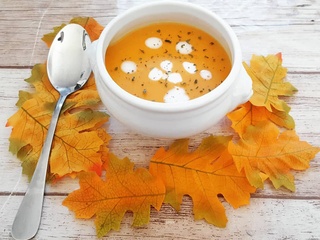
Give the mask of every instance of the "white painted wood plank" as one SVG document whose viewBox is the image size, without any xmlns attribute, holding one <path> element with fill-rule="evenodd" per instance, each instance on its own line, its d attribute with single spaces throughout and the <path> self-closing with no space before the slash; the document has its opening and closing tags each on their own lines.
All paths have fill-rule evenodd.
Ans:
<svg viewBox="0 0 320 240">
<path fill-rule="evenodd" d="M 183 205 L 180 213 L 176 213 L 169 205 L 164 205 L 159 213 L 152 208 L 150 222 L 147 226 L 139 228 L 131 228 L 132 214 L 127 213 L 121 224 L 121 228 L 119 232 L 113 231 L 108 234 L 106 238 L 117 239 L 216 239 L 286 239 L 294 240 L 309 239 L 320 240 L 320 230 L 319 226 L 320 218 L 320 199 L 314 199 L 303 201 L 299 200 L 281 199 L 252 199 L 250 205 L 235 209 L 231 208 L 227 203 L 224 203 L 228 218 L 228 223 L 226 228 L 218 228 L 212 225 L 208 224 L 204 220 L 194 221 L 192 213 L 192 204 L 190 199 L 185 196 Z M 75 219 L 73 213 L 68 211 L 61 203 L 65 197 L 59 196 L 54 197 L 50 196 L 45 198 L 43 218 L 38 235 L 35 239 L 96 239 L 94 220 L 83 220 Z M 0 204 L 5 206 L 1 209 L 0 216 L 0 239 L 10 239 L 10 231 L 12 222 L 22 197 L 20 196 L 11 196 L 9 200 L 7 197 L 0 196 Z"/>
<path fill-rule="evenodd" d="M 281 1 L 267 2 L 263 1 L 258 4 L 255 0 L 237 1 L 213 1 L 200 0 L 194 2 L 216 13 L 227 21 L 236 32 L 240 40 L 246 61 L 253 54 L 275 53 L 281 51 L 285 54 L 287 66 L 296 71 L 319 71 L 320 53 L 320 46 L 318 42 L 320 35 L 319 11 L 320 1 L 294 1 L 285 3 Z M 149 2 L 145 0 L 133 1 L 84 1 L 80 3 L 72 1 L 21 1 L 15 0 L 6 2 L 1 7 L 1 19 L 0 32 L 1 36 L 0 47 L 0 66 L 29 66 L 45 60 L 48 50 L 40 38 L 46 33 L 51 32 L 53 27 L 69 21 L 74 16 L 91 16 L 96 18 L 100 24 L 105 25 L 119 13 L 130 7 Z"/>
</svg>

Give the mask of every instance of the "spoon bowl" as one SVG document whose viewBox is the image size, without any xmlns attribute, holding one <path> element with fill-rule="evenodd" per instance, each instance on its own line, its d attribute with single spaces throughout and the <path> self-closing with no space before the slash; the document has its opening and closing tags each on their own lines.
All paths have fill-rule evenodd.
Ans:
<svg viewBox="0 0 320 240">
<path fill-rule="evenodd" d="M 90 47 L 91 41 L 85 29 L 79 25 L 75 24 L 69 24 L 60 30 L 54 39 L 50 48 L 47 61 L 47 71 L 49 79 L 54 88 L 60 93 L 60 95 L 53 113 L 51 121 L 39 160 L 28 188 L 16 215 L 12 227 L 12 237 L 15 239 L 30 239 L 35 236 L 40 225 L 42 210 L 44 195 L 46 176 L 52 143 L 59 116 L 63 105 L 68 95 L 80 89 L 87 81 L 91 73 L 91 68 L 87 51 Z"/>
<path fill-rule="evenodd" d="M 90 38 L 84 28 L 77 24 L 69 24 L 64 27 L 56 36 L 51 46 L 48 54 L 47 69 L 48 76 L 53 87 L 59 91 L 66 91 L 65 88 L 72 92 L 77 90 L 85 84 L 91 73 L 91 68 L 87 51 L 91 44 Z"/>
</svg>

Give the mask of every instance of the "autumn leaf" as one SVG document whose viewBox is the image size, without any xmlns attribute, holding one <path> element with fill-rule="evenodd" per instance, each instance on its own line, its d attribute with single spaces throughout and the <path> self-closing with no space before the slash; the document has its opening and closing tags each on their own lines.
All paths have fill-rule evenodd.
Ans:
<svg viewBox="0 0 320 240">
<path fill-rule="evenodd" d="M 227 150 L 227 146 L 232 137 L 228 136 L 215 137 L 211 136 L 204 139 L 198 149 L 192 152 L 188 152 L 188 139 L 176 140 L 167 151 L 163 148 L 159 149 L 151 160 L 150 167 L 150 171 L 153 175 L 162 179 L 166 187 L 166 195 L 165 202 L 169 203 L 178 211 L 179 211 L 183 196 L 188 195 L 192 198 L 194 206 L 193 209 L 195 219 L 205 219 L 206 221 L 219 227 L 225 227 L 227 222 L 225 210 L 219 199 L 220 194 L 235 208 L 249 203 L 250 196 L 255 190 L 248 182 L 243 172 L 237 170 L 231 156 Z"/>
<path fill-rule="evenodd" d="M 94 171 L 101 173 L 102 162 L 106 160 L 108 152 L 107 145 L 111 137 L 104 131 L 99 130 L 108 120 L 108 114 L 92 110 L 100 101 L 93 76 L 92 74 L 83 88 L 69 96 L 65 103 L 60 116 L 54 137 L 50 159 L 50 178 L 53 180 L 82 171 Z M 36 64 L 31 71 L 31 77 L 25 80 L 34 88 L 35 92 L 19 91 L 19 99 L 16 105 L 19 107 L 18 111 L 8 119 L 6 126 L 13 128 L 9 139 L 10 142 L 9 149 L 13 154 L 17 154 L 18 158 L 22 161 L 23 172 L 31 178 L 40 155 L 50 122 L 52 113 L 60 94 L 51 85 L 47 75 L 45 64 Z M 78 18 L 72 21 L 90 22 L 93 28 L 95 21 L 88 18 Z M 52 39 L 44 37 L 44 40 L 49 44 L 53 39 L 57 31 L 52 34 Z M 98 26 L 92 29 L 88 31 L 97 31 Z"/>
<path fill-rule="evenodd" d="M 309 168 L 309 163 L 320 150 L 320 148 L 312 146 L 306 142 L 298 140 L 300 139 L 293 130 L 287 130 L 281 133 L 278 127 L 269 121 L 264 122 L 261 122 L 254 126 L 252 125 L 248 126 L 247 131 L 244 133 L 242 138 L 237 143 L 231 142 L 229 144 L 229 151 L 233 158 L 238 170 L 240 171 L 244 170 L 249 181 L 255 188 L 263 188 L 263 178 L 266 176 L 270 179 L 276 189 L 280 188 L 282 186 L 292 191 L 295 191 L 294 178 L 290 171 L 291 170 L 304 170 Z"/>
<path fill-rule="evenodd" d="M 271 113 L 266 107 L 260 107 L 254 106 L 250 101 L 241 105 L 236 109 L 227 115 L 229 119 L 230 119 L 232 123 L 232 128 L 239 134 L 240 138 L 246 130 L 249 125 L 256 125 L 260 122 L 266 121 L 270 121 L 274 123 L 280 127 L 283 127 L 289 129 L 294 129 L 295 125 L 294 119 L 290 116 L 288 111 L 280 111 L 272 107 Z"/>
<path fill-rule="evenodd" d="M 96 215 L 95 224 L 98 237 L 102 237 L 112 230 L 119 230 L 121 221 L 127 211 L 133 212 L 133 226 L 138 227 L 145 225 L 149 222 L 150 216 L 150 206 L 154 206 L 159 212 L 165 196 L 165 188 L 161 180 L 153 177 L 147 169 L 143 168 L 134 169 L 134 164 L 127 158 L 119 159 L 114 155 L 110 153 L 109 160 L 104 165 L 106 172 L 105 180 L 101 179 L 95 172 L 84 172 L 79 175 L 80 189 L 69 194 L 67 198 L 63 201 L 63 205 L 68 207 L 72 211 L 74 211 L 77 218 L 89 219 Z"/>
<path fill-rule="evenodd" d="M 100 35 L 104 28 L 104 27 L 99 24 L 94 18 L 88 17 L 77 17 L 70 20 L 70 23 L 73 23 L 78 24 L 85 28 L 89 35 L 91 40 L 93 41 L 98 39 Z M 66 24 L 60 24 L 62 25 L 53 28 L 54 31 L 50 33 L 44 35 L 42 39 L 47 45 L 49 47 L 50 47 L 53 40 L 56 35 Z"/>
<path fill-rule="evenodd" d="M 244 62 L 244 66 L 247 72 L 250 76 L 253 82 L 253 95 L 250 100 L 251 103 L 256 106 L 265 106 L 271 113 L 272 107 L 280 111 L 289 112 L 289 107 L 284 100 L 279 99 L 279 96 L 292 96 L 297 89 L 290 83 L 284 81 L 285 76 L 286 78 L 287 69 L 282 66 L 282 58 L 281 53 L 276 55 L 260 56 L 253 55 L 249 66 Z"/>
<path fill-rule="evenodd" d="M 63 110 L 59 120 L 55 134 L 50 160 L 50 169 L 52 174 L 60 177 L 73 172 L 79 172 L 84 170 L 97 169 L 101 168 L 102 163 L 100 149 L 104 142 L 94 130 L 100 127 L 108 120 L 108 116 L 104 113 L 94 111 L 87 107 L 92 106 L 89 100 L 83 100 L 83 94 L 78 94 L 67 100 L 66 106 Z M 19 110 L 12 116 L 8 119 L 7 126 L 13 127 L 10 137 L 10 146 L 9 150 L 14 154 L 18 155 L 22 162 L 23 172 L 30 177 L 33 173 L 35 167 L 37 163 L 47 132 L 56 98 L 56 92 L 52 88 L 44 87 L 48 81 L 47 77 L 44 77 L 36 82 L 37 88 L 40 88 L 39 92 L 31 94 L 32 98 L 20 102 L 22 104 Z M 44 65 L 36 65 L 35 67 L 37 74 L 42 70 L 41 76 L 46 76 Z M 82 102 L 81 111 L 77 110 L 79 103 L 75 104 L 75 102 Z M 99 101 L 98 94 L 94 95 L 98 100 L 90 100 L 92 101 Z M 42 80 L 45 84 L 40 84 Z M 86 87 L 84 89 L 80 91 L 86 91 Z"/>
<path fill-rule="evenodd" d="M 264 180 L 269 178 L 272 182 L 275 188 L 283 186 L 293 191 L 295 190 L 294 179 L 289 170 L 306 170 L 309 166 L 309 162 L 319 150 L 319 148 L 313 147 L 307 143 L 300 141 L 298 137 L 294 131 L 285 131 L 280 134 L 279 128 L 294 129 L 295 125 L 293 118 L 289 115 L 290 107 L 282 100 L 277 97 L 282 96 L 290 96 L 297 90 L 288 82 L 282 81 L 286 76 L 286 69 L 282 67 L 281 53 L 276 55 L 260 56 L 253 56 L 250 63 L 250 67 L 245 64 L 246 69 L 253 80 L 253 85 L 254 93 L 250 101 L 240 106 L 235 110 L 227 115 L 232 122 L 232 126 L 239 135 L 241 139 L 238 143 L 229 143 L 229 150 L 233 157 L 239 171 L 244 170 L 248 179 L 253 186 L 263 188 L 263 184 Z"/>
</svg>

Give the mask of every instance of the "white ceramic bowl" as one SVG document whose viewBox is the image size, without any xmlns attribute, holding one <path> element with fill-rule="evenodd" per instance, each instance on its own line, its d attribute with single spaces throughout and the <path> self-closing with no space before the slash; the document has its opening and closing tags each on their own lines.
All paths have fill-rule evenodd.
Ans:
<svg viewBox="0 0 320 240">
<path fill-rule="evenodd" d="M 174 138 L 181 138 L 188 137 L 206 130 L 211 127 L 224 117 L 228 112 L 232 110 L 240 104 L 246 102 L 252 94 L 252 82 L 242 65 L 242 56 L 240 46 L 237 38 L 231 27 L 214 13 L 196 5 L 187 3 L 162 1 L 160 2 L 154 2 L 130 9 L 115 18 L 106 26 L 98 40 L 93 43 L 94 48 L 91 58 L 93 70 L 95 75 L 97 88 L 100 96 L 109 113 L 125 125 L 135 131 L 142 134 L 155 137 Z M 201 29 L 210 34 L 222 44 L 228 53 L 232 63 L 232 68 L 230 73 L 226 79 L 215 89 L 208 93 L 198 98 L 181 103 L 162 103 L 145 100 L 132 95 L 121 88 L 114 82 L 108 73 L 105 66 L 105 54 L 109 44 L 120 38 L 125 34 L 133 29 L 159 21 L 167 21 L 184 23 Z"/>
</svg>

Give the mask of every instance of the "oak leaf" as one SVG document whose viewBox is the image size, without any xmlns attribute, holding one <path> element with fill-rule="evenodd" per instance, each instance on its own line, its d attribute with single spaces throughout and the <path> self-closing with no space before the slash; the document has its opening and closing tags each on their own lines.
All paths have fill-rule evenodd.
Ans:
<svg viewBox="0 0 320 240">
<path fill-rule="evenodd" d="M 108 114 L 92 110 L 100 101 L 96 88 L 93 76 L 92 74 L 84 87 L 78 91 L 70 95 L 67 99 L 62 110 L 54 137 L 50 159 L 50 167 L 51 179 L 56 179 L 82 171 L 88 171 L 93 170 L 100 174 L 103 161 L 105 161 L 108 150 L 107 146 L 110 136 L 103 130 L 99 130 L 102 125 L 108 120 Z M 60 95 L 51 85 L 48 78 L 45 64 L 36 64 L 31 71 L 31 77 L 25 80 L 34 87 L 35 92 L 19 91 L 19 99 L 16 105 L 19 107 L 18 111 L 8 119 L 6 126 L 12 126 L 12 131 L 9 140 L 10 142 L 9 149 L 13 154 L 17 154 L 18 158 L 22 161 L 23 172 L 31 178 L 41 152 L 42 146 L 45 139 L 53 110 Z M 75 21 L 87 19 L 87 22 L 92 22 L 87 18 L 76 18 Z M 50 38 L 45 38 L 48 44 L 50 44 Z M 57 31 L 55 31 L 51 40 L 52 41 Z"/>
<path fill-rule="evenodd" d="M 134 164 L 127 158 L 119 159 L 114 155 L 110 153 L 109 160 L 104 165 L 106 172 L 105 180 L 101 179 L 95 172 L 84 172 L 79 175 L 80 189 L 69 194 L 67 198 L 63 201 L 63 205 L 66 206 L 75 213 L 76 217 L 86 219 L 96 216 L 95 223 L 98 237 L 102 237 L 112 230 L 119 230 L 122 219 L 127 211 L 133 212 L 133 226 L 138 227 L 142 226 L 148 223 L 150 218 L 150 205 L 154 206 L 159 211 L 165 196 L 165 188 L 161 180 L 153 177 L 147 169 L 143 168 L 134 169 Z"/>
<path fill-rule="evenodd" d="M 70 23 L 73 23 L 78 24 L 85 28 L 92 41 L 97 40 L 99 37 L 104 28 L 104 27 L 99 24 L 94 18 L 90 17 L 76 17 L 72 19 L 71 18 Z M 54 31 L 50 33 L 44 35 L 42 39 L 47 45 L 49 47 L 50 47 L 53 40 L 56 35 L 66 24 L 61 24 L 60 26 L 54 27 Z"/>
<path fill-rule="evenodd" d="M 274 123 L 280 127 L 283 127 L 289 129 L 294 129 L 295 125 L 294 119 L 290 116 L 288 110 L 284 111 L 280 111 L 272 107 L 271 113 L 266 107 L 259 107 L 255 106 L 249 101 L 246 103 L 241 105 L 236 109 L 227 115 L 229 119 L 230 119 L 232 123 L 232 128 L 239 134 L 240 138 L 246 130 L 249 125 L 255 125 L 263 121 L 270 121 Z"/>
<path fill-rule="evenodd" d="M 179 211 L 183 196 L 188 195 L 192 198 L 194 206 L 193 209 L 195 219 L 205 219 L 206 221 L 219 227 L 225 227 L 227 222 L 225 210 L 219 199 L 219 195 L 223 195 L 227 202 L 236 208 L 249 203 L 250 193 L 254 192 L 255 188 L 251 186 L 245 176 L 243 171 L 238 171 L 230 155 L 227 150 L 228 143 L 232 137 L 228 136 L 215 137 L 212 136 L 204 138 L 200 146 L 193 152 L 188 152 L 188 139 L 176 140 L 167 151 L 163 148 L 159 149 L 151 160 L 150 167 L 150 171 L 153 175 L 162 179 L 166 187 L 166 195 L 165 202 L 169 203 L 178 211 Z"/>
<path fill-rule="evenodd" d="M 304 170 L 309 168 L 309 163 L 320 150 L 320 148 L 312 146 L 306 142 L 300 141 L 294 130 L 287 130 L 281 133 L 278 127 L 270 121 L 263 121 L 254 126 L 250 124 L 240 140 L 236 143 L 230 141 L 228 149 L 233 158 L 238 170 L 240 171 L 244 170 L 249 181 L 255 188 L 263 188 L 263 182 L 266 177 L 270 179 L 276 189 L 282 186 L 292 191 L 295 191 L 294 178 L 290 171 L 291 170 Z"/>
<path fill-rule="evenodd" d="M 292 96 L 297 89 L 290 83 L 284 81 L 285 77 L 286 77 L 287 69 L 282 66 L 282 57 L 281 53 L 275 55 L 261 56 L 253 55 L 250 62 L 250 67 L 244 62 L 244 66 L 247 72 L 250 76 L 253 82 L 253 94 L 250 100 L 251 103 L 256 106 L 264 106 L 271 112 L 273 107 L 278 110 L 288 112 L 290 108 L 283 100 L 279 99 L 279 96 Z"/>
</svg>

